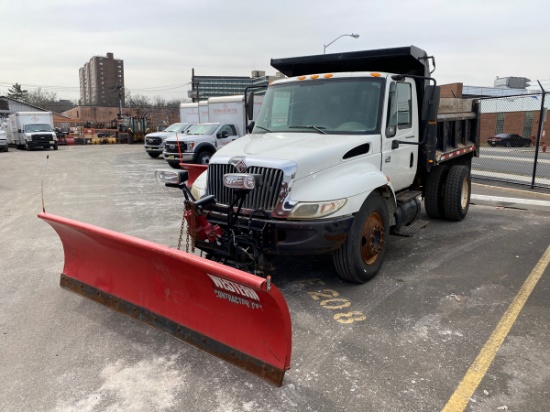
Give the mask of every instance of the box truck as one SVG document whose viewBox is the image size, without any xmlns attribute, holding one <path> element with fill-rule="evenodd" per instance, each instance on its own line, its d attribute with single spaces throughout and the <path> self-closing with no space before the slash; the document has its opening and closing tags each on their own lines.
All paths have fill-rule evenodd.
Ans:
<svg viewBox="0 0 550 412">
<path fill-rule="evenodd" d="M 9 126 L 8 139 L 9 143 L 14 145 L 18 148 L 28 150 L 36 148 L 52 148 L 58 151 L 58 143 L 57 136 L 53 128 L 53 116 L 51 112 L 17 112 L 9 115 Z"/>
</svg>

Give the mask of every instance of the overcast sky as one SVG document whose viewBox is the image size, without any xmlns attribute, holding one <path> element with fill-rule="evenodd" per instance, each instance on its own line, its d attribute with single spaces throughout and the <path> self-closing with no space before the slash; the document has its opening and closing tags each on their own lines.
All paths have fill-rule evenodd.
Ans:
<svg viewBox="0 0 550 412">
<path fill-rule="evenodd" d="M 327 48 L 327 53 L 414 45 L 435 56 L 436 68 L 434 75 L 439 84 L 458 82 L 471 86 L 492 86 L 496 77 L 515 76 L 541 80 L 550 90 L 550 3 L 546 0 L 503 0 L 499 1 L 461 0 L 448 1 L 422 0 L 314 0 L 153 0 L 0 0 L 0 95 L 4 95 L 15 82 L 22 84 L 24 89 L 32 90 L 38 87 L 57 94 L 57 99 L 79 99 L 79 69 L 94 56 L 105 56 L 108 51 L 125 63 L 125 89 L 133 94 L 162 97 L 166 99 L 186 98 L 193 67 L 196 75 L 249 76 L 252 69 L 274 74 L 270 59 L 323 53 L 323 46 L 343 34 L 359 33 L 360 38 L 342 37 Z"/>
</svg>

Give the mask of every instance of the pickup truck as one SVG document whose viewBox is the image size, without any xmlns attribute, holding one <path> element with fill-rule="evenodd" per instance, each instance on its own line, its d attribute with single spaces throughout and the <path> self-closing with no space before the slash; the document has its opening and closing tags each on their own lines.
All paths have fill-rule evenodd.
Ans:
<svg viewBox="0 0 550 412">
<path fill-rule="evenodd" d="M 221 147 L 231 142 L 239 137 L 235 124 L 221 123 L 203 123 L 192 125 L 183 135 L 171 136 L 165 140 L 163 154 L 164 158 L 172 168 L 179 169 L 179 163 L 189 163 L 208 164 L 213 154 Z"/>
<path fill-rule="evenodd" d="M 170 185 L 181 187 L 186 198 L 188 232 L 193 246 L 201 250 L 211 259 L 258 274 L 274 272 L 273 257 L 280 255 L 300 255 L 331 254 L 336 272 L 342 279 L 362 284 L 374 277 L 381 268 L 391 235 L 405 235 L 421 226 L 414 224 L 421 210 L 422 198 L 428 217 L 453 221 L 463 220 L 468 212 L 471 189 L 471 159 L 479 154 L 479 102 L 471 99 L 440 99 L 439 87 L 431 74 L 430 61 L 435 68 L 434 58 L 415 46 L 397 48 L 275 59 L 270 64 L 289 78 L 274 82 L 268 87 L 258 116 L 251 133 L 220 149 L 211 157 L 207 170 L 195 180 L 191 190 L 182 183 L 188 176 L 185 170 Z M 249 94 L 247 109 L 250 118 L 254 94 Z"/>
<path fill-rule="evenodd" d="M 159 157 L 163 153 L 164 149 L 164 145 L 167 138 L 175 136 L 176 134 L 183 135 L 187 129 L 192 125 L 188 123 L 174 123 L 169 126 L 161 132 L 157 132 L 146 134 L 145 138 L 144 147 L 146 152 L 150 157 L 155 158 Z"/>
</svg>

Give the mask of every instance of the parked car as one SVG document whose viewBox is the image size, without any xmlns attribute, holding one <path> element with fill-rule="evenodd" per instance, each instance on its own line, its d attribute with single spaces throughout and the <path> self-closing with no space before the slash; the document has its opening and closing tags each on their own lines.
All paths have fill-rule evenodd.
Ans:
<svg viewBox="0 0 550 412">
<path fill-rule="evenodd" d="M 489 138 L 488 137 L 487 142 L 489 146 L 519 147 L 529 147 L 531 144 L 531 138 L 525 138 L 517 134 L 511 134 L 501 133 Z"/>
</svg>

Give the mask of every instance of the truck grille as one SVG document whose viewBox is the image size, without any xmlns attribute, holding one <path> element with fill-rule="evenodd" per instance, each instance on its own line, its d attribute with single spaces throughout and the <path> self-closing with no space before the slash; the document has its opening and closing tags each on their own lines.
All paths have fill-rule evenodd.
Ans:
<svg viewBox="0 0 550 412">
<path fill-rule="evenodd" d="M 160 145 L 162 142 L 162 138 L 158 137 L 150 137 L 146 139 L 146 143 L 148 144 L 155 145 Z"/>
<path fill-rule="evenodd" d="M 254 166 L 249 166 L 245 173 L 256 174 L 260 174 L 263 178 L 262 185 L 251 191 L 244 201 L 243 208 L 251 210 L 259 209 L 267 211 L 273 210 L 276 206 L 278 202 L 283 180 L 283 171 L 278 169 L 269 168 Z M 234 199 L 233 190 L 228 188 L 223 185 L 223 176 L 228 173 L 238 173 L 233 165 L 209 164 L 208 171 L 207 194 L 211 194 L 215 195 L 217 202 L 226 205 L 230 205 Z"/>
<path fill-rule="evenodd" d="M 33 134 L 32 137 L 32 141 L 38 143 L 49 143 L 50 140 L 53 140 L 53 138 L 51 134 Z"/>
<path fill-rule="evenodd" d="M 165 151 L 168 153 L 175 153 L 175 154 L 179 153 L 178 147 L 176 142 L 168 142 L 170 143 L 165 143 Z M 187 149 L 187 144 L 183 142 L 179 142 L 180 150 L 181 152 L 185 152 Z"/>
</svg>

